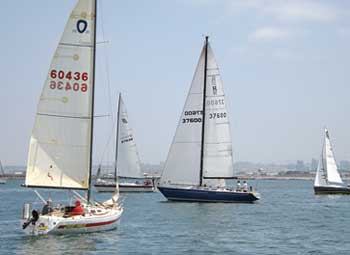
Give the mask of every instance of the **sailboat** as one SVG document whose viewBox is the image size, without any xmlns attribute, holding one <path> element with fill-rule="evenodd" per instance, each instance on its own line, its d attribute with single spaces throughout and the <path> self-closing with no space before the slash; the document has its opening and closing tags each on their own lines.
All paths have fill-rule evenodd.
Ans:
<svg viewBox="0 0 350 255">
<path fill-rule="evenodd" d="M 332 147 L 330 141 L 329 132 L 326 128 L 325 131 L 324 142 L 323 146 L 322 151 L 318 165 L 314 182 L 314 190 L 315 194 L 350 194 L 350 187 L 345 185 L 338 170 L 335 159 Z"/>
<path fill-rule="evenodd" d="M 79 210 L 84 211 L 78 215 L 72 216 L 71 211 L 75 209 L 71 206 L 53 205 L 50 212 L 46 214 L 38 209 L 32 210 L 32 203 L 25 203 L 23 207 L 22 226 L 25 233 L 29 235 L 83 233 L 110 230 L 116 228 L 123 211 L 123 206 L 118 202 L 119 195 L 116 183 L 115 192 L 109 200 L 102 202 L 93 201 L 91 197 L 92 186 L 91 182 L 94 110 L 96 32 L 96 20 L 97 4 L 96 0 L 79 0 L 71 13 L 51 63 L 48 75 L 37 106 L 35 121 L 31 136 L 27 164 L 25 186 L 33 189 L 38 196 L 43 202 L 47 201 L 37 190 L 41 188 L 50 189 L 71 190 L 80 200 L 75 202 L 77 207 L 81 203 Z M 86 197 L 82 196 L 75 190 L 82 190 L 86 192 Z"/>
<path fill-rule="evenodd" d="M 129 124 L 129 120 L 125 105 L 121 95 L 119 93 L 117 116 L 116 142 L 115 165 L 114 173 L 115 179 L 117 178 L 130 179 L 135 181 L 129 182 L 119 182 L 119 192 L 153 192 L 155 189 L 154 183 L 155 183 L 154 179 L 145 178 L 143 174 L 134 136 Z M 113 192 L 115 185 L 115 181 L 111 181 L 102 178 L 98 177 L 94 185 L 98 192 Z"/>
<path fill-rule="evenodd" d="M 232 147 L 228 114 L 226 107 L 226 100 L 220 75 L 218 66 L 215 60 L 213 52 L 208 41 L 208 36 L 206 36 L 204 45 L 199 60 L 178 126 L 157 188 L 168 200 L 181 201 L 216 202 L 253 202 L 259 199 L 259 195 L 252 190 L 241 191 L 227 188 L 225 179 L 236 179 L 233 175 L 233 168 Z"/>
<path fill-rule="evenodd" d="M 1 160 L 0 162 L 0 172 L 1 170 L 0 175 L 1 173 L 0 178 L 0 184 L 6 184 L 7 182 L 6 177 L 5 179 L 5 174 L 2 164 Z"/>
</svg>

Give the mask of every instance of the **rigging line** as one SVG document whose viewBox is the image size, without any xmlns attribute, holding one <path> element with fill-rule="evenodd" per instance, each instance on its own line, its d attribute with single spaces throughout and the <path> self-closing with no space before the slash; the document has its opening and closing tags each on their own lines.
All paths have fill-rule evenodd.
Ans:
<svg viewBox="0 0 350 255">
<path fill-rule="evenodd" d="M 107 153 L 107 151 L 110 146 L 114 128 L 115 130 L 115 120 L 113 112 L 112 102 L 111 98 L 112 94 L 111 92 L 110 77 L 109 66 L 109 62 L 106 43 L 103 43 L 105 67 L 105 71 L 107 84 L 107 89 L 109 109 L 110 113 L 109 116 L 111 116 L 111 131 L 108 138 L 102 154 L 100 160 L 99 165 L 101 165 L 105 158 Z M 102 41 L 105 42 L 105 37 L 104 24 L 103 15 L 100 15 L 101 25 L 100 27 L 102 35 Z M 101 12 L 103 14 L 103 10 L 102 1 L 99 1 L 99 5 Z"/>
<path fill-rule="evenodd" d="M 106 114 L 104 115 L 95 115 L 94 118 L 108 117 L 112 117 L 111 116 L 110 114 Z"/>
<path fill-rule="evenodd" d="M 114 112 L 113 111 L 112 102 L 111 95 L 112 97 L 110 82 L 110 77 L 109 64 L 109 60 L 107 52 L 107 48 L 106 44 L 103 44 L 104 51 L 105 69 L 107 84 L 109 105 L 110 109 L 110 113 Z M 103 15 L 100 15 L 101 23 L 102 40 L 105 41 L 105 35 L 104 24 Z M 99 1 L 101 13 L 103 12 L 102 1 Z M 114 115 L 112 115 L 112 122 L 114 122 Z"/>
</svg>

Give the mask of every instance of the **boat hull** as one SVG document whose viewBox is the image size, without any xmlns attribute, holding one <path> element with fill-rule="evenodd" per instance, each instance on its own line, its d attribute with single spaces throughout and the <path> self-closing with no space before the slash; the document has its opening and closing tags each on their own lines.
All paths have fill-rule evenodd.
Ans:
<svg viewBox="0 0 350 255">
<path fill-rule="evenodd" d="M 97 215 L 76 216 L 67 218 L 45 215 L 44 216 L 40 215 L 38 220 L 33 224 L 29 224 L 27 228 L 24 229 L 24 232 L 29 235 L 39 235 L 52 234 L 57 235 L 76 234 L 96 232 L 112 230 L 116 228 L 118 224 L 123 211 L 122 207 L 117 209 L 110 209 L 105 213 L 100 215 L 96 214 Z M 26 222 L 28 220 L 23 220 L 22 224 Z"/>
<path fill-rule="evenodd" d="M 119 186 L 119 192 L 153 192 L 155 191 L 154 187 L 150 185 L 139 184 L 129 183 L 131 184 L 125 183 L 120 183 Z M 115 184 L 95 184 L 94 186 L 97 191 L 100 192 L 113 192 L 117 189 L 116 188 Z"/>
<path fill-rule="evenodd" d="M 314 191 L 316 195 L 320 195 L 335 194 L 339 194 L 350 195 L 350 188 L 344 187 L 320 186 L 314 186 Z"/>
<path fill-rule="evenodd" d="M 212 202 L 235 203 L 252 203 L 260 199 L 257 194 L 252 192 L 243 192 L 224 190 L 195 189 L 178 188 L 166 187 L 159 187 L 158 185 L 158 189 L 168 200 L 175 201 L 202 202 Z"/>
</svg>

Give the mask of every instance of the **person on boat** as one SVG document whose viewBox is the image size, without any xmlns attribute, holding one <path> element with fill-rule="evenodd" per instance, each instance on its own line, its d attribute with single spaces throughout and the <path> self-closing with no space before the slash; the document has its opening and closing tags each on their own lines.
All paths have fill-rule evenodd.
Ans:
<svg viewBox="0 0 350 255">
<path fill-rule="evenodd" d="M 75 206 L 71 212 L 70 212 L 69 216 L 73 216 L 82 215 L 84 214 L 84 211 L 82 207 L 81 208 L 81 204 L 80 200 L 76 200 L 75 202 Z"/>
<path fill-rule="evenodd" d="M 44 215 L 46 215 L 52 212 L 53 211 L 52 207 L 52 203 L 51 199 L 49 199 L 45 202 L 47 203 L 43 206 L 41 214 Z"/>
<path fill-rule="evenodd" d="M 248 185 L 246 181 L 243 181 L 243 191 L 246 192 L 248 191 Z"/>
<path fill-rule="evenodd" d="M 236 190 L 239 191 L 241 190 L 241 184 L 239 179 L 237 182 Z"/>
</svg>

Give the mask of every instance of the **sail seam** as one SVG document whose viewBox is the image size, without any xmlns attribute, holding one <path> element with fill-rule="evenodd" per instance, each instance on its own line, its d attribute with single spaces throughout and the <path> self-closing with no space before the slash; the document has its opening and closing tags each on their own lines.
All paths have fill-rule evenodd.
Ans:
<svg viewBox="0 0 350 255">
<path fill-rule="evenodd" d="M 59 45 L 65 46 L 78 47 L 83 47 L 92 48 L 95 46 L 91 45 L 78 44 L 66 43 L 59 43 Z"/>
<path fill-rule="evenodd" d="M 220 95 L 209 95 L 205 97 L 207 98 L 218 98 L 223 97 L 226 95 L 224 94 Z"/>
</svg>

